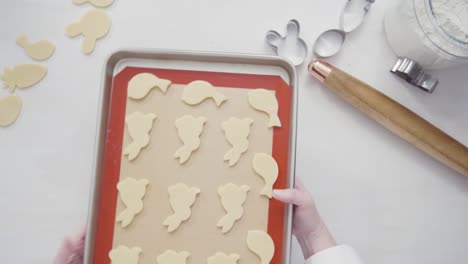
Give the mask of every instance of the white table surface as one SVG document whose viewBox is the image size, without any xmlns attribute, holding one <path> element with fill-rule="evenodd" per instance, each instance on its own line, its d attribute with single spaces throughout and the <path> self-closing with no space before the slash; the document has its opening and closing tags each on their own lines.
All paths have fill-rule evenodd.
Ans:
<svg viewBox="0 0 468 264">
<path fill-rule="evenodd" d="M 44 38 L 51 40 L 58 46 L 54 56 L 45 63 L 49 70 L 48 77 L 35 87 L 17 91 L 24 101 L 23 111 L 16 123 L 7 128 L 0 128 L 0 158 L 2 182 L 0 187 L 1 215 L 0 258 L 5 263 L 50 263 L 63 237 L 86 221 L 92 168 L 98 98 L 103 64 L 108 53 L 126 47 L 161 48 L 256 53 L 260 54 L 271 53 L 264 41 L 264 33 L 270 29 L 282 30 L 290 17 L 301 21 L 304 38 L 310 42 L 324 29 L 337 26 L 340 9 L 346 0 L 314 0 L 304 1 L 258 0 L 254 1 L 178 0 L 165 1 L 147 0 L 116 0 L 114 5 L 106 10 L 113 20 L 110 34 L 98 43 L 95 52 L 89 57 L 80 53 L 80 40 L 64 36 L 64 26 L 78 19 L 90 6 L 74 6 L 71 1 L 41 0 L 7 0 L 0 3 L 0 67 L 32 62 L 15 43 L 16 36 L 25 33 L 33 40 Z M 297 160 L 297 176 L 301 177 L 314 196 L 324 218 L 339 242 L 353 245 L 367 263 L 468 263 L 468 180 L 435 161 L 358 112 L 308 76 L 303 66 L 299 71 L 300 85 Z M 344 70 L 367 82 L 430 121 L 468 146 L 468 66 L 437 72 L 441 83 L 432 95 L 407 85 L 388 72 L 396 59 L 385 40 L 382 24 L 386 2 L 377 1 L 363 26 L 349 37 L 342 52 L 330 61 Z M 298 247 L 294 243 L 292 263 L 301 263 L 303 259 Z M 0 96 L 7 95 L 6 89 L 1 89 Z"/>
</svg>

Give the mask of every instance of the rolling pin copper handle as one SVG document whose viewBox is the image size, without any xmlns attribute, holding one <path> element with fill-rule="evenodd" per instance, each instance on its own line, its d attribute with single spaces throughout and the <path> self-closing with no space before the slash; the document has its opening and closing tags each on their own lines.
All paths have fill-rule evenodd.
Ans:
<svg viewBox="0 0 468 264">
<path fill-rule="evenodd" d="M 323 61 L 318 60 L 313 62 L 309 66 L 309 70 L 311 74 L 328 88 L 352 105 L 391 131 L 404 139 L 418 148 L 451 168 L 468 177 L 468 148 L 410 110 L 363 82 Z"/>
</svg>

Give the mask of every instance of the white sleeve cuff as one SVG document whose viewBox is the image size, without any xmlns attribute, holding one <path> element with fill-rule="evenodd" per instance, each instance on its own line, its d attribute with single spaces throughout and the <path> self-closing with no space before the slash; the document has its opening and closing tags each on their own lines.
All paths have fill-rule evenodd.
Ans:
<svg viewBox="0 0 468 264">
<path fill-rule="evenodd" d="M 349 246 L 345 245 L 337 245 L 339 246 L 332 247 L 319 252 L 312 256 L 306 260 L 306 264 L 363 264 L 361 259 L 353 248 Z"/>
</svg>

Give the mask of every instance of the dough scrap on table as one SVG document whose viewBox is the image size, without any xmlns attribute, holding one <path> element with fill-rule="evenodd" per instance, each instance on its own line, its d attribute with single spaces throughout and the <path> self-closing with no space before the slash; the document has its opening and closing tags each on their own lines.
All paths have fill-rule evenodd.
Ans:
<svg viewBox="0 0 468 264">
<path fill-rule="evenodd" d="M 182 100 L 187 104 L 191 105 L 195 105 L 199 104 L 203 101 L 210 98 L 213 99 L 218 107 L 228 98 L 221 93 L 212 85 L 209 82 L 198 80 L 190 83 L 184 88 L 182 96 Z"/>
<path fill-rule="evenodd" d="M 281 127 L 281 122 L 278 116 L 278 102 L 276 97 L 273 91 L 271 91 L 264 89 L 256 89 L 249 92 L 248 95 L 248 100 L 250 104 L 254 109 L 267 113 L 269 116 L 269 120 L 268 127 Z"/>
<path fill-rule="evenodd" d="M 238 118 L 232 117 L 227 121 L 222 123 L 222 128 L 225 134 L 226 139 L 233 147 L 225 153 L 224 158 L 225 161 L 229 161 L 229 167 L 234 165 L 240 160 L 240 156 L 248 150 L 249 144 L 248 137 L 250 133 L 250 128 L 253 122 L 253 120 L 249 118 L 240 119 Z"/>
<path fill-rule="evenodd" d="M 14 92 L 15 88 L 25 88 L 30 87 L 34 85 L 40 81 L 46 76 L 47 72 L 47 68 L 41 65 L 37 64 L 21 64 L 13 67 L 13 69 L 6 67 L 4 70 L 3 74 L 0 74 L 0 78 L 4 81 L 4 85 L 8 88 L 10 92 Z"/>
<path fill-rule="evenodd" d="M 149 73 L 141 73 L 136 75 L 129 81 L 128 86 L 128 97 L 132 99 L 136 99 L 137 100 L 146 97 L 153 88 L 159 88 L 164 94 L 168 88 L 172 83 L 170 80 L 162 79 L 159 78 L 153 74 Z"/>
<path fill-rule="evenodd" d="M 270 198 L 272 197 L 273 186 L 276 181 L 278 177 L 278 165 L 275 159 L 270 155 L 263 153 L 256 153 L 253 159 L 252 165 L 254 170 L 265 182 L 265 186 L 260 192 L 261 195 L 264 195 Z"/>
<path fill-rule="evenodd" d="M 207 259 L 207 264 L 236 264 L 240 258 L 240 255 L 236 254 L 234 254 L 226 255 L 226 254 L 221 252 L 217 252 L 215 255 L 211 256 Z"/>
<path fill-rule="evenodd" d="M 191 255 L 190 253 L 185 251 L 177 252 L 173 250 L 167 250 L 162 254 L 157 257 L 157 263 L 160 264 L 186 264 L 187 262 L 187 258 Z"/>
<path fill-rule="evenodd" d="M 191 156 L 193 151 L 197 150 L 200 145 L 200 136 L 204 129 L 204 125 L 208 120 L 204 117 L 198 117 L 196 118 L 190 115 L 185 115 L 175 121 L 175 125 L 178 131 L 178 135 L 182 142 L 183 142 L 183 146 L 177 149 L 174 155 L 175 159 L 179 159 L 179 163 L 182 164 L 186 162 Z"/>
<path fill-rule="evenodd" d="M 156 115 L 152 113 L 144 114 L 140 112 L 135 112 L 126 117 L 127 128 L 129 135 L 133 141 L 124 148 L 123 155 L 128 155 L 128 160 L 132 161 L 138 156 L 142 149 L 148 145 L 150 141 L 150 137 L 149 134 L 152 129 L 154 121 L 157 117 Z"/>
<path fill-rule="evenodd" d="M 55 46 L 49 41 L 45 40 L 41 40 L 34 43 L 30 43 L 28 40 L 27 36 L 23 35 L 19 37 L 18 37 L 16 41 L 16 43 L 24 49 L 27 54 L 27 55 L 36 60 L 42 61 L 47 59 L 53 54 L 55 50 Z"/>
<path fill-rule="evenodd" d="M 73 0 L 73 3 L 77 5 L 80 5 L 88 2 L 97 7 L 106 7 L 110 6 L 113 2 L 113 0 Z"/>
<path fill-rule="evenodd" d="M 119 193 L 120 198 L 126 207 L 117 217 L 115 221 L 120 222 L 123 228 L 128 226 L 133 220 L 136 215 L 140 213 L 143 209 L 143 198 L 146 192 L 146 188 L 149 183 L 148 179 L 143 179 L 137 180 L 133 178 L 126 178 L 118 183 L 117 186 Z"/>
<path fill-rule="evenodd" d="M 94 50 L 96 43 L 97 39 L 104 37 L 110 31 L 111 21 L 107 14 L 102 11 L 95 9 L 89 11 L 83 16 L 79 22 L 70 24 L 66 28 L 66 34 L 70 37 L 75 37 L 79 35 L 83 35 L 82 50 L 85 54 L 90 54 Z"/>
<path fill-rule="evenodd" d="M 164 226 L 167 226 L 168 232 L 172 232 L 178 228 L 182 222 L 188 220 L 191 215 L 191 208 L 194 203 L 197 196 L 201 190 L 195 187 L 190 187 L 182 183 L 178 183 L 173 185 L 168 188 L 168 191 L 170 199 L 170 203 L 171 207 L 174 212 L 173 214 L 167 217 L 163 223 Z"/>
<path fill-rule="evenodd" d="M 112 249 L 109 253 L 109 258 L 111 259 L 111 263 L 114 264 L 138 264 L 139 260 L 139 256 L 142 251 L 142 249 L 138 247 L 134 247 L 130 248 L 121 245 L 116 248 Z"/>
<path fill-rule="evenodd" d="M 233 227 L 234 223 L 242 217 L 244 212 L 243 207 L 242 207 L 246 200 L 247 194 L 250 189 L 250 187 L 246 185 L 238 186 L 232 183 L 227 184 L 219 187 L 218 190 L 218 195 L 220 196 L 222 205 L 227 213 L 218 221 L 217 226 L 222 228 L 222 232 L 225 233 L 229 231 Z"/>
<path fill-rule="evenodd" d="M 0 126 L 7 126 L 15 122 L 21 111 L 22 107 L 22 98 L 16 95 L 7 95 L 7 96 L 0 98 Z"/>
<path fill-rule="evenodd" d="M 263 231 L 257 230 L 252 230 L 248 232 L 247 239 L 247 244 L 249 249 L 257 255 L 260 259 L 262 264 L 269 264 L 272 259 L 274 255 L 275 249 L 274 243 L 272 239 L 269 234 Z"/>
</svg>

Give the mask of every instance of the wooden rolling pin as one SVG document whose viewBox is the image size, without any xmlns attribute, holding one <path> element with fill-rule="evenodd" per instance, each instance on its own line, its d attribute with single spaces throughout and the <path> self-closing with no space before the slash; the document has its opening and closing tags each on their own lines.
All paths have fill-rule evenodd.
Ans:
<svg viewBox="0 0 468 264">
<path fill-rule="evenodd" d="M 313 62 L 309 66 L 309 72 L 331 90 L 355 107 L 391 131 L 442 163 L 455 170 L 468 178 L 468 150 L 465 146 L 410 110 L 363 82 L 338 69 L 324 61 L 318 60 Z"/>
</svg>

